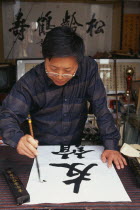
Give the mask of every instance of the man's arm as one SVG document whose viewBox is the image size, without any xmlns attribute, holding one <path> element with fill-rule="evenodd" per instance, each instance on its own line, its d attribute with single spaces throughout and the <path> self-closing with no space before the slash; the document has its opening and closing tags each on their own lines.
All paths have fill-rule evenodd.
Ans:
<svg viewBox="0 0 140 210">
<path fill-rule="evenodd" d="M 118 142 L 120 138 L 120 135 L 118 130 L 114 122 L 114 120 L 107 106 L 107 99 L 105 89 L 102 81 L 99 76 L 97 64 L 93 63 L 93 74 L 92 74 L 88 89 L 88 98 L 91 105 L 92 111 L 95 116 L 96 116 L 97 122 L 98 127 L 99 127 L 101 138 L 103 142 L 105 149 L 101 157 L 102 161 L 104 162 L 108 161 L 109 168 L 112 164 L 113 161 L 114 163 L 118 169 L 122 168 L 127 164 L 125 159 L 123 157 L 118 150 Z"/>
<path fill-rule="evenodd" d="M 31 158 L 35 157 L 37 154 L 37 150 L 36 150 L 38 143 L 38 141 L 33 139 L 32 136 L 28 135 L 24 135 L 23 131 L 20 128 L 20 124 L 25 121 L 26 118 L 29 112 L 31 104 L 31 95 L 30 91 L 26 85 L 21 81 L 16 84 L 12 89 L 10 93 L 3 102 L 2 107 L 0 114 L 0 128 L 2 132 L 2 136 L 4 143 L 5 143 L 15 148 L 17 148 L 18 153 L 24 155 L 25 155 Z"/>
</svg>

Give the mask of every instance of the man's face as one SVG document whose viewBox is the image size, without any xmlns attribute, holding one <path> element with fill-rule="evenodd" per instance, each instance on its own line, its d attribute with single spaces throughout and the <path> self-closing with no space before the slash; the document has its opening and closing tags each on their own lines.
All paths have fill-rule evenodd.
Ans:
<svg viewBox="0 0 140 210">
<path fill-rule="evenodd" d="M 56 57 L 57 58 L 46 59 L 45 62 L 45 69 L 49 78 L 53 81 L 56 85 L 61 86 L 67 83 L 73 76 L 76 72 L 78 68 L 78 64 L 75 57 L 64 57 L 60 58 Z M 54 73 L 58 73 L 58 75 L 56 74 Z"/>
</svg>

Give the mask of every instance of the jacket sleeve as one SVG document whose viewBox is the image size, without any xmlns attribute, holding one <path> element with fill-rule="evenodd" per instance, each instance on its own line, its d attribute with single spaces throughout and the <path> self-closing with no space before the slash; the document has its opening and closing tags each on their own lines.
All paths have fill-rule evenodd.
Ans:
<svg viewBox="0 0 140 210">
<path fill-rule="evenodd" d="M 3 102 L 1 111 L 0 112 L 0 127 L 2 135 L 2 138 L 5 144 L 7 144 L 13 147 L 16 147 L 18 142 L 23 135 L 24 137 L 24 134 L 22 130 L 20 128 L 20 124 L 26 120 L 29 110 L 30 105 L 31 103 L 31 99 L 30 92 L 26 85 L 22 82 L 24 81 L 18 81 L 12 89 L 8 96 L 7 96 Z"/>
<path fill-rule="evenodd" d="M 120 135 L 118 130 L 116 126 L 112 115 L 109 110 L 107 106 L 107 101 L 106 92 L 102 81 L 99 75 L 98 71 L 98 67 L 96 61 L 93 66 L 92 64 L 91 71 L 92 69 L 92 75 L 89 83 L 88 92 L 88 99 L 90 103 L 93 114 L 96 116 L 97 124 L 99 128 L 101 139 L 103 142 L 104 146 L 106 150 L 118 150 L 118 142 L 120 138 Z"/>
</svg>

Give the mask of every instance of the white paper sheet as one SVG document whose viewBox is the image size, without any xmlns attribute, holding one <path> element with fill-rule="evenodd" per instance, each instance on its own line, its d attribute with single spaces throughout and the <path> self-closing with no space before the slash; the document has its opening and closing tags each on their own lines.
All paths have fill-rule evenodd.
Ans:
<svg viewBox="0 0 140 210">
<path fill-rule="evenodd" d="M 62 147 L 60 153 L 60 146 L 39 146 L 38 151 L 39 152 L 38 159 L 40 167 L 41 176 L 41 180 L 46 180 L 46 182 L 40 183 L 38 177 L 36 165 L 35 160 L 32 168 L 27 186 L 27 190 L 30 195 L 30 202 L 27 204 L 50 203 L 58 203 L 81 202 L 96 202 L 100 201 L 111 202 L 126 202 L 131 201 L 122 184 L 114 168 L 108 168 L 106 163 L 102 163 L 100 156 L 103 150 L 103 146 L 84 146 L 78 148 L 74 146 L 70 146 L 69 151 L 62 151 Z M 65 157 L 68 159 L 63 159 L 64 154 L 72 153 Z M 55 152 L 59 154 L 51 153 Z M 80 155 L 81 151 L 83 154 Z M 81 179 L 78 177 L 83 177 Z M 71 183 L 68 182 L 71 180 Z M 84 175 L 82 176 L 82 172 Z"/>
</svg>

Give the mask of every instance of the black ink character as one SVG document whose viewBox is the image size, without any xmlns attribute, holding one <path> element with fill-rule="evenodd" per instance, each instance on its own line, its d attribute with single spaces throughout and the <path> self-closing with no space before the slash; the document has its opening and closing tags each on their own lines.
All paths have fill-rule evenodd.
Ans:
<svg viewBox="0 0 140 210">
<path fill-rule="evenodd" d="M 85 151 L 83 146 L 78 146 L 80 147 L 77 147 L 78 152 L 73 153 L 78 156 L 76 157 L 80 159 L 85 158 L 81 155 L 84 154 L 95 150 L 87 150 Z"/>
<path fill-rule="evenodd" d="M 75 149 L 71 152 L 69 152 L 70 146 L 71 145 L 67 146 L 69 145 L 61 145 L 60 147 L 60 151 L 58 152 L 52 152 L 53 154 L 58 155 L 62 155 L 62 159 L 68 159 L 69 158 L 68 155 L 73 154 L 78 156 L 76 157 L 80 159 L 85 158 L 81 155 L 84 154 L 95 150 L 89 150 L 85 151 L 83 146 L 77 146 L 76 149 Z"/>
<path fill-rule="evenodd" d="M 97 29 L 95 31 L 96 34 L 100 33 L 104 33 L 103 26 L 104 28 L 105 24 L 101 19 L 100 21 L 98 21 L 97 25 Z"/>
<path fill-rule="evenodd" d="M 68 26 L 70 27 L 75 31 L 78 29 L 76 28 L 80 26 L 81 28 L 83 25 L 77 22 L 75 15 L 76 15 L 76 12 L 73 13 L 71 17 L 71 14 L 70 16 L 68 10 L 66 10 L 65 14 L 65 18 L 64 16 L 63 21 L 61 25 L 64 26 Z"/>
<path fill-rule="evenodd" d="M 51 12 L 50 10 L 49 12 L 47 12 L 45 16 L 43 16 L 43 12 L 42 11 L 41 18 L 40 16 L 37 20 L 39 32 L 39 36 L 43 35 L 41 34 L 46 35 L 47 33 L 47 32 L 55 27 L 55 25 L 51 25 L 52 16 L 51 15 L 50 16 Z M 35 32 L 37 30 L 36 28 Z"/>
<path fill-rule="evenodd" d="M 53 154 L 58 155 L 62 155 L 62 159 L 68 159 L 69 158 L 68 155 L 69 155 L 76 152 L 76 150 L 74 150 L 71 152 L 69 152 L 70 146 L 68 145 L 61 145 L 60 147 L 60 151 L 58 152 L 52 152 Z"/>
<path fill-rule="evenodd" d="M 24 38 L 24 32 L 27 30 L 25 29 L 30 27 L 30 25 L 26 24 L 25 25 L 26 20 L 21 18 L 23 17 L 23 14 L 21 10 L 21 9 L 20 7 L 18 14 L 16 16 L 16 21 L 12 23 L 13 27 L 8 30 L 11 32 L 13 31 L 14 36 L 15 36 L 20 40 L 22 41 Z"/>
<path fill-rule="evenodd" d="M 72 192 L 77 193 L 79 192 L 80 185 L 82 181 L 82 180 L 87 181 L 91 180 L 91 179 L 84 176 L 89 176 L 90 174 L 91 173 L 87 173 L 89 169 L 90 169 L 94 166 L 99 166 L 96 164 L 90 164 L 86 167 L 85 167 L 83 171 L 80 170 L 75 167 L 78 165 L 85 165 L 81 163 L 72 163 L 71 165 L 66 163 L 58 164 L 53 163 L 49 164 L 49 165 L 57 167 L 64 167 L 69 169 L 68 173 L 67 171 L 67 176 L 71 177 L 79 175 L 80 176 L 74 179 L 63 181 L 66 185 L 73 184 L 73 183 L 75 184 L 74 187 L 74 191 Z"/>
<path fill-rule="evenodd" d="M 70 26 L 70 18 L 71 16 L 67 13 L 69 13 L 67 9 L 65 13 L 65 18 L 64 16 L 63 21 L 61 25 L 64 26 Z"/>
<path fill-rule="evenodd" d="M 100 20 L 101 21 L 97 21 L 97 19 L 95 17 L 95 12 L 92 16 L 92 17 L 91 21 L 90 21 L 85 24 L 89 25 L 89 26 L 86 32 L 90 34 L 90 36 L 93 36 L 93 29 L 95 28 L 96 29 L 95 32 L 96 34 L 100 33 L 104 33 L 103 26 L 104 28 L 105 24 L 104 21 Z"/>
</svg>

